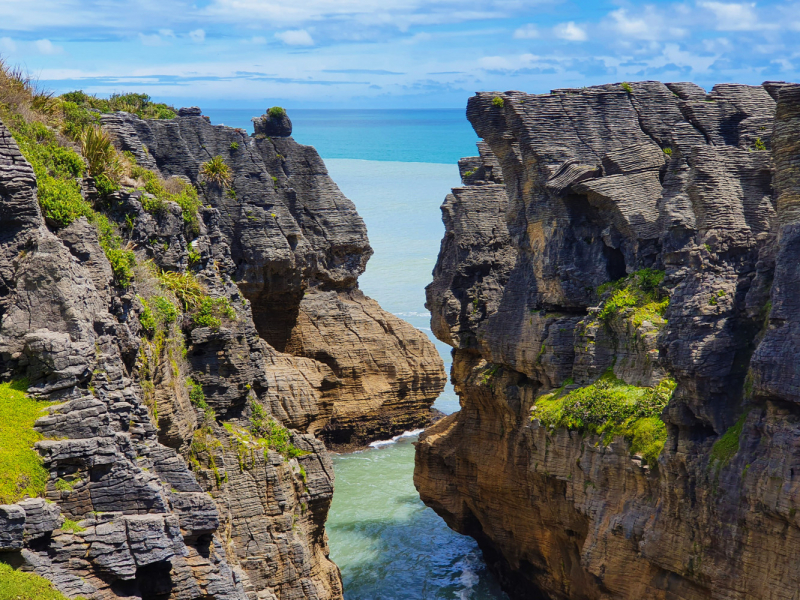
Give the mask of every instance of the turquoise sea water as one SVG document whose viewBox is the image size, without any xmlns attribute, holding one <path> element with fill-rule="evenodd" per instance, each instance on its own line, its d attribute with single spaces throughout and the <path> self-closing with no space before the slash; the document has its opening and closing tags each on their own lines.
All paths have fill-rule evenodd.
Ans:
<svg viewBox="0 0 800 600">
<path fill-rule="evenodd" d="M 444 230 L 439 207 L 451 188 L 461 183 L 456 165 L 458 158 L 476 154 L 476 137 L 461 110 L 441 111 L 293 111 L 288 107 L 296 141 L 317 147 L 334 181 L 353 202 L 364 219 L 375 252 L 359 282 L 365 293 L 379 301 L 382 307 L 429 334 L 450 370 L 450 348 L 432 337 L 424 289 L 430 281 Z M 487 569 L 474 540 L 451 531 L 435 513 L 421 502 L 413 484 L 415 435 L 410 435 L 354 453 L 334 455 L 335 493 L 327 525 L 332 559 L 341 567 L 346 600 L 501 600 L 506 598 Z M 253 130 L 249 119 L 264 110 L 205 110 L 214 122 Z M 448 415 L 460 407 L 450 384 L 434 405 Z"/>
<path fill-rule="evenodd" d="M 464 109 L 398 110 L 344 110 L 294 109 L 286 108 L 293 125 L 293 137 L 300 143 L 314 146 L 323 158 L 344 158 L 365 160 L 456 164 L 460 157 L 476 155 L 475 143 L 477 138 L 466 118 Z M 211 118 L 212 123 L 244 128 L 252 133 L 251 119 L 267 111 L 265 107 L 261 109 L 204 109 L 204 113 Z"/>
</svg>

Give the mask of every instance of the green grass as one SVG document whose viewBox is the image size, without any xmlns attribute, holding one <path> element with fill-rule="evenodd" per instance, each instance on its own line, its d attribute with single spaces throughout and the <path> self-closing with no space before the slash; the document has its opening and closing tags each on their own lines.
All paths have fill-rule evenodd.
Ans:
<svg viewBox="0 0 800 600">
<path fill-rule="evenodd" d="M 665 324 L 663 317 L 669 304 L 669 299 L 663 296 L 658 287 L 663 279 L 665 272 L 647 268 L 636 272 L 622 279 L 599 286 L 597 293 L 603 300 L 601 311 L 598 315 L 599 319 L 607 323 L 619 315 L 627 308 L 632 308 L 632 318 L 634 326 L 639 327 L 647 319 L 657 326 Z"/>
<path fill-rule="evenodd" d="M 537 399 L 532 409 L 532 419 L 538 419 L 545 427 L 573 429 L 602 435 L 604 442 L 609 443 L 615 436 L 622 435 L 630 444 L 632 453 L 642 455 L 651 467 L 655 467 L 667 436 L 666 427 L 660 418 L 660 414 L 669 401 L 675 388 L 675 381 L 671 379 L 662 380 L 657 386 L 651 388 L 628 385 L 614 376 L 610 369 L 593 384 L 566 392 L 566 386 L 572 383 L 568 381 L 560 388 Z"/>
<path fill-rule="evenodd" d="M 69 600 L 63 595 L 54 589 L 51 582 L 34 574 L 15 570 L 10 565 L 0 562 L 0 600 Z M 74 600 L 85 600 L 80 597 Z"/>
<path fill-rule="evenodd" d="M 740 438 L 748 412 L 744 412 L 740 417 L 737 422 L 726 431 L 714 444 L 711 451 L 710 464 L 716 464 L 717 471 L 725 466 L 735 456 L 739 449 L 740 443 Z"/>
<path fill-rule="evenodd" d="M 35 497 L 43 495 L 50 474 L 43 466 L 40 456 L 33 448 L 34 444 L 42 439 L 42 435 L 33 429 L 34 422 L 44 414 L 44 408 L 57 403 L 38 401 L 24 394 L 29 384 L 25 379 L 0 384 L 0 504 L 13 504 L 26 496 Z"/>
<path fill-rule="evenodd" d="M 70 532 L 75 533 L 79 533 L 85 531 L 86 529 L 78 524 L 78 522 L 69 519 L 65 519 L 64 523 L 61 526 L 61 530 Z"/>
<path fill-rule="evenodd" d="M 267 110 L 268 116 L 275 118 L 279 118 L 285 116 L 286 112 L 284 108 L 277 106 L 273 106 Z"/>
<path fill-rule="evenodd" d="M 625 82 L 624 81 L 621 85 L 621 86 L 628 94 L 632 94 L 633 90 L 629 83 Z"/>
</svg>

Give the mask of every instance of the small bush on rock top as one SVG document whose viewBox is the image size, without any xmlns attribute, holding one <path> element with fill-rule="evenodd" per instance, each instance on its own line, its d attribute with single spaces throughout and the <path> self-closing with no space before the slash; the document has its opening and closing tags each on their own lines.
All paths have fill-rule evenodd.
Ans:
<svg viewBox="0 0 800 600">
<path fill-rule="evenodd" d="M 216 156 L 201 165 L 200 174 L 206 181 L 222 186 L 229 186 L 232 180 L 232 173 L 230 167 L 226 164 L 221 156 Z"/>
<path fill-rule="evenodd" d="M 268 116 L 275 118 L 279 118 L 286 115 L 285 109 L 279 106 L 273 106 L 267 110 Z"/>
<path fill-rule="evenodd" d="M 12 504 L 26 497 L 37 497 L 43 495 L 50 474 L 42 464 L 41 458 L 33 445 L 44 437 L 33 428 L 37 419 L 45 414 L 45 408 L 57 403 L 34 400 L 26 395 L 28 380 L 15 381 L 0 383 L 0 504 Z"/>
<path fill-rule="evenodd" d="M 629 83 L 625 82 L 624 81 L 621 85 L 621 86 L 628 94 L 632 94 L 633 90 Z"/>
</svg>

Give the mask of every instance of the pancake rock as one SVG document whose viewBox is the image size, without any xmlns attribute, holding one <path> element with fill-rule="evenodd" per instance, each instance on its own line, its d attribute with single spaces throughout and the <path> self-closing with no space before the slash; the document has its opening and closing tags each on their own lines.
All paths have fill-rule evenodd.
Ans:
<svg viewBox="0 0 800 600">
<path fill-rule="evenodd" d="M 285 137 L 274 141 L 249 137 L 239 130 L 213 126 L 193 107 L 170 120 L 146 122 L 124 112 L 103 116 L 104 127 L 137 164 L 184 190 L 187 180 L 198 184 L 202 204 L 193 223 L 176 201 L 154 206 L 157 198 L 134 182 L 101 198 L 92 178 L 81 179 L 82 195 L 95 209 L 63 228 L 45 220 L 37 198 L 37 179 L 5 125 L 0 126 L 0 373 L 47 407 L 35 424 L 46 480 L 43 496 L 0 506 L 0 560 L 50 580 L 67 598 L 110 599 L 341 600 L 340 571 L 329 558 L 325 523 L 333 492 L 334 470 L 321 436 L 343 436 L 348 443 L 371 441 L 426 422 L 444 380 L 442 363 L 424 334 L 385 312 L 357 289 L 357 279 L 371 253 L 363 221 L 328 176 L 316 152 Z M 129 286 L 121 286 L 94 223 L 103 212 L 137 259 Z M 198 177 L 204 162 L 223 153 L 230 172 L 229 186 Z M 348 419 L 346 433 L 332 424 L 339 414 Z"/>
<path fill-rule="evenodd" d="M 452 376 L 463 409 L 430 427 L 417 444 L 415 483 L 423 499 L 455 530 L 473 536 L 512 598 L 735 600 L 793 598 L 800 587 L 800 569 L 793 557 L 800 548 L 796 468 L 798 427 L 796 346 L 797 258 L 795 253 L 800 125 L 800 86 L 767 82 L 763 86 L 717 85 L 710 94 L 692 84 L 643 82 L 557 90 L 545 95 L 481 93 L 469 100 L 467 116 L 480 137 L 480 156 L 460 161 L 463 187 L 454 189 L 442 206 L 446 232 L 427 297 L 435 335 L 455 349 Z M 649 398 L 650 406 L 614 425 L 615 411 L 630 408 L 634 398 Z"/>
</svg>

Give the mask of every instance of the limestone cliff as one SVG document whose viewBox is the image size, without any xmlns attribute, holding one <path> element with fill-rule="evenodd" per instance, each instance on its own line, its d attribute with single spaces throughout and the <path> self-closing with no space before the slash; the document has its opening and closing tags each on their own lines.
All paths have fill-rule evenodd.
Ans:
<svg viewBox="0 0 800 600">
<path fill-rule="evenodd" d="M 362 443 L 426 423 L 445 378 L 440 358 L 424 334 L 385 311 L 359 291 L 356 282 L 371 253 L 362 219 L 328 176 L 317 152 L 288 138 L 249 137 L 241 130 L 211 126 L 198 109 L 184 109 L 173 119 L 147 121 L 126 113 L 102 115 L 102 129 L 113 134 L 134 173 L 115 191 L 100 193 L 100 179 L 79 178 L 80 196 L 72 203 L 86 214 L 65 226 L 39 207 L 55 184 L 45 168 L 35 174 L 5 125 L 0 123 L 0 376 L 40 400 L 48 412 L 35 422 L 45 473 L 43 496 L 0 506 L 0 560 L 49 579 L 66 597 L 168 599 L 330 600 L 343 597 L 339 570 L 329 559 L 324 526 L 333 493 L 334 471 L 323 442 Z M 28 153 L 37 138 L 62 162 L 71 156 L 51 130 L 19 121 L 13 127 L 35 133 L 24 142 Z M 196 220 L 179 202 L 163 201 L 165 185 L 187 193 L 189 181 L 201 191 Z M 219 155 L 227 168 L 222 179 L 200 177 L 204 164 Z"/>
<path fill-rule="evenodd" d="M 455 348 L 452 376 L 463 409 L 426 430 L 417 447 L 415 482 L 423 498 L 456 530 L 474 537 L 511 597 L 577 599 L 789 599 L 800 589 L 800 569 L 793 557 L 800 547 L 797 404 L 797 257 L 795 253 L 800 86 L 768 82 L 762 86 L 718 85 L 710 94 L 692 84 L 644 82 L 558 90 L 546 95 L 482 92 L 470 100 L 466 114 L 481 139 L 480 156 L 460 161 L 464 187 L 454 189 L 442 206 L 446 232 L 428 296 L 435 335 Z M 627 421 L 610 425 L 620 405 Z"/>
</svg>

